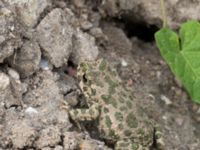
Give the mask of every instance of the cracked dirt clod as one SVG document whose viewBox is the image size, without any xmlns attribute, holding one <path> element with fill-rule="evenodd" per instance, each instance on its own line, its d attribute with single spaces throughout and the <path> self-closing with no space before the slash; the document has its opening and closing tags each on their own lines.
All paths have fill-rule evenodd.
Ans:
<svg viewBox="0 0 200 150">
<path fill-rule="evenodd" d="M 124 15 L 130 19 L 128 20 L 133 20 L 133 21 L 137 20 L 141 20 L 146 22 L 149 24 L 155 24 L 160 27 L 162 26 L 162 18 L 160 6 L 160 1 L 156 0 L 147 0 L 149 1 L 143 0 L 106 0 L 102 7 L 103 12 L 107 15 L 113 17 L 124 17 Z M 197 0 L 193 1 L 189 0 L 166 0 L 165 3 L 166 8 L 167 12 L 167 16 L 170 29 L 171 28 L 175 28 L 179 27 L 181 23 L 185 22 L 187 20 L 196 19 L 194 20 L 199 20 L 200 18 L 199 14 L 200 10 L 199 1 Z"/>
<path fill-rule="evenodd" d="M 29 125 L 28 125 L 27 121 L 24 120 L 22 121 L 15 122 L 11 128 L 11 133 L 10 138 L 12 141 L 13 147 L 17 149 L 18 148 L 24 148 L 24 147 L 29 145 L 30 146 L 31 146 L 33 141 L 34 141 L 36 134 L 36 130 L 32 127 Z"/>
<path fill-rule="evenodd" d="M 16 12 L 18 16 L 25 25 L 29 27 L 34 27 L 37 23 L 39 18 L 42 13 L 46 8 L 51 6 L 51 0 L 19 0 L 7 0 L 6 3 L 8 3 Z"/>
<path fill-rule="evenodd" d="M 78 147 L 78 141 L 81 139 L 82 135 L 76 132 L 66 132 L 62 135 L 64 135 L 64 139 L 63 143 L 64 147 L 65 150 L 77 149 Z"/>
<path fill-rule="evenodd" d="M 19 106 L 20 104 L 21 106 L 22 90 L 22 85 L 20 81 L 20 80 L 15 79 L 11 77 L 10 77 L 4 73 L 1 72 L 0 75 L 0 83 L 2 83 L 0 87 L 0 102 L 2 106 L 2 104 L 7 108 L 8 108 L 13 105 Z"/>
<path fill-rule="evenodd" d="M 55 74 L 50 71 L 40 71 L 42 72 L 38 72 L 34 78 L 28 79 L 25 81 L 28 85 L 29 87 L 28 92 L 24 94 L 23 100 L 25 105 L 31 106 L 38 111 L 37 115 L 37 117 L 32 119 L 36 119 L 38 123 L 43 123 L 45 126 L 53 124 L 58 126 L 60 128 L 65 128 L 66 131 L 70 126 L 71 128 L 71 123 L 70 123 L 68 115 L 65 110 L 61 109 L 61 102 L 63 99 L 63 95 L 60 93 L 59 88 L 57 84 L 57 79 L 56 74 Z M 31 117 L 31 116 L 27 114 L 28 116 L 26 117 Z"/>
<path fill-rule="evenodd" d="M 78 62 L 85 60 L 95 60 L 97 57 L 99 53 L 98 47 L 96 46 L 94 37 L 90 35 L 79 30 L 78 30 L 74 36 L 73 45 L 73 52 L 72 56 L 73 62 L 76 62 L 74 63 L 78 64 Z"/>
<path fill-rule="evenodd" d="M 1 64 L 4 60 L 6 58 L 12 55 L 14 51 L 14 49 L 19 48 L 22 43 L 20 36 L 20 33 L 21 29 L 20 30 L 18 21 L 12 12 L 8 9 L 3 6 L 1 6 L 0 11 L 0 46 L 0 62 Z M 23 28 L 22 26 L 20 27 Z"/>
<path fill-rule="evenodd" d="M 58 127 L 54 126 L 50 126 L 44 129 L 40 132 L 40 136 L 38 140 L 36 142 L 36 146 L 39 148 L 43 148 L 49 146 L 51 147 L 58 144 L 60 141 L 61 143 L 61 134 Z"/>
<path fill-rule="evenodd" d="M 67 14 L 61 9 L 57 8 L 53 10 L 40 22 L 40 23 L 37 27 L 37 38 L 41 47 L 42 47 L 44 54 L 50 61 L 55 67 L 59 67 L 66 63 L 72 50 L 72 41 L 73 29 L 69 23 L 70 22 L 67 18 L 66 16 Z"/>
<path fill-rule="evenodd" d="M 20 49 L 16 51 L 16 53 L 10 59 L 11 66 L 17 70 L 20 73 L 21 77 L 26 77 L 31 75 L 39 69 L 39 65 L 41 58 L 41 53 L 39 45 L 38 46 L 37 42 L 31 41 L 25 41 Z"/>
</svg>

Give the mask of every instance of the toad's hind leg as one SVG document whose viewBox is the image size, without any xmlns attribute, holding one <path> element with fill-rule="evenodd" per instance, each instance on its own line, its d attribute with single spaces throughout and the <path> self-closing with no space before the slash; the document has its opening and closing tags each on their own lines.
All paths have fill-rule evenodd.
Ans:
<svg viewBox="0 0 200 150">
<path fill-rule="evenodd" d="M 73 109 L 69 111 L 69 114 L 72 120 L 76 121 L 74 122 L 83 121 L 88 121 L 95 120 L 99 115 L 99 105 L 97 104 L 93 104 L 88 108 Z"/>
<path fill-rule="evenodd" d="M 129 139 L 126 139 L 122 140 L 117 141 L 116 145 L 115 143 L 115 150 L 149 150 L 149 148 L 147 147 L 142 146 L 141 144 L 137 143 L 134 142 Z"/>
</svg>

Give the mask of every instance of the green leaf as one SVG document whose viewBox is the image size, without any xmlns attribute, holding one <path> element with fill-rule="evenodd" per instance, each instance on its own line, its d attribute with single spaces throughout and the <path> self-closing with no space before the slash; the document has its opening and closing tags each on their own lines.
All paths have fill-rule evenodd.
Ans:
<svg viewBox="0 0 200 150">
<path fill-rule="evenodd" d="M 194 102 L 200 103 L 200 26 L 199 22 L 195 21 L 189 21 L 183 24 L 182 24 L 179 32 L 179 36 L 174 32 L 167 28 L 163 28 L 157 32 L 156 31 L 155 37 L 156 43 L 158 47 L 160 50 L 162 56 L 170 67 L 170 68 L 175 75 L 179 78 L 191 97 Z"/>
</svg>

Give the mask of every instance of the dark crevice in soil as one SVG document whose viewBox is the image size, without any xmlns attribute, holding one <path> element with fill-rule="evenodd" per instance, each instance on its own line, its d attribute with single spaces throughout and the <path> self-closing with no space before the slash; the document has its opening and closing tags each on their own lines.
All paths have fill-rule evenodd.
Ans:
<svg viewBox="0 0 200 150">
<path fill-rule="evenodd" d="M 155 150 L 153 149 L 157 148 L 157 144 L 156 133 L 156 129 L 154 128 L 153 140 L 153 144 L 151 145 L 150 150 Z"/>
<path fill-rule="evenodd" d="M 14 105 L 10 105 L 9 107 L 5 107 L 6 109 L 15 108 L 16 109 L 20 106 L 16 104 L 12 104 Z"/>
<path fill-rule="evenodd" d="M 64 73 L 69 74 L 70 74 L 70 71 L 75 70 L 76 70 L 77 66 L 78 65 L 74 64 L 74 62 L 70 60 L 67 62 L 67 66 L 64 70 Z"/>
<path fill-rule="evenodd" d="M 71 93 L 75 91 L 72 89 L 70 89 L 70 90 L 62 95 L 66 96 L 69 95 Z"/>
<path fill-rule="evenodd" d="M 153 24 L 149 24 L 145 22 L 145 21 L 141 19 L 137 19 L 133 17 L 126 16 L 122 16 L 119 20 L 119 18 L 110 18 L 105 21 L 108 22 L 113 22 L 118 26 L 123 29 L 128 38 L 136 37 L 141 40 L 145 42 L 153 42 L 154 40 L 154 35 L 159 29 L 160 28 Z"/>
<path fill-rule="evenodd" d="M 145 42 L 150 42 L 154 41 L 154 36 L 155 32 L 159 30 L 157 26 L 153 25 L 150 25 L 143 22 L 134 23 L 132 22 L 126 22 L 125 25 L 125 32 L 129 38 L 136 36 L 136 37 Z"/>
<path fill-rule="evenodd" d="M 61 141 L 57 144 L 59 145 L 63 147 L 64 147 L 64 135 L 61 135 L 60 137 Z"/>
<path fill-rule="evenodd" d="M 159 30 L 159 28 L 155 25 L 151 24 L 153 25 L 147 23 L 143 20 L 139 19 L 135 19 L 125 16 L 121 18 L 119 21 L 124 24 L 124 30 L 127 35 L 129 38 L 134 37 L 136 37 L 141 40 L 145 42 L 153 42 L 154 40 L 154 36 L 155 32 Z"/>
<path fill-rule="evenodd" d="M 98 12 L 100 6 L 102 5 L 103 1 L 104 0 L 94 0 L 96 1 L 92 0 L 88 0 L 84 2 L 84 5 L 91 9 L 93 11 Z"/>
<path fill-rule="evenodd" d="M 72 60 L 70 60 L 67 62 L 68 66 L 69 66 L 73 68 L 76 68 L 77 67 Z"/>
<path fill-rule="evenodd" d="M 37 148 L 36 147 L 26 146 L 23 148 L 18 150 L 25 150 L 29 149 L 33 150 L 37 150 Z"/>
</svg>

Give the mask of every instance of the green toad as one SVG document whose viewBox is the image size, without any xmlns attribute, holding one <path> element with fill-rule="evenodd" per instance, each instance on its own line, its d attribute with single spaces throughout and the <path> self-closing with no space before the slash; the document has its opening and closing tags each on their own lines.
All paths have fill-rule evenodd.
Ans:
<svg viewBox="0 0 200 150">
<path fill-rule="evenodd" d="M 70 116 L 75 122 L 81 121 L 98 119 L 98 127 L 101 137 L 109 141 L 112 141 L 115 145 L 115 150 L 148 150 L 153 145 L 157 145 L 157 149 L 164 149 L 163 146 L 164 144 L 161 137 L 161 132 L 158 131 L 156 125 L 146 117 L 142 110 L 137 106 L 130 90 L 126 88 L 117 74 L 117 72 L 111 69 L 105 60 L 101 59 L 91 62 L 84 62 L 79 64 L 77 76 L 80 81 L 80 87 L 83 93 L 86 98 L 88 109 L 83 108 L 77 109 L 73 109 L 69 111 Z"/>
</svg>

